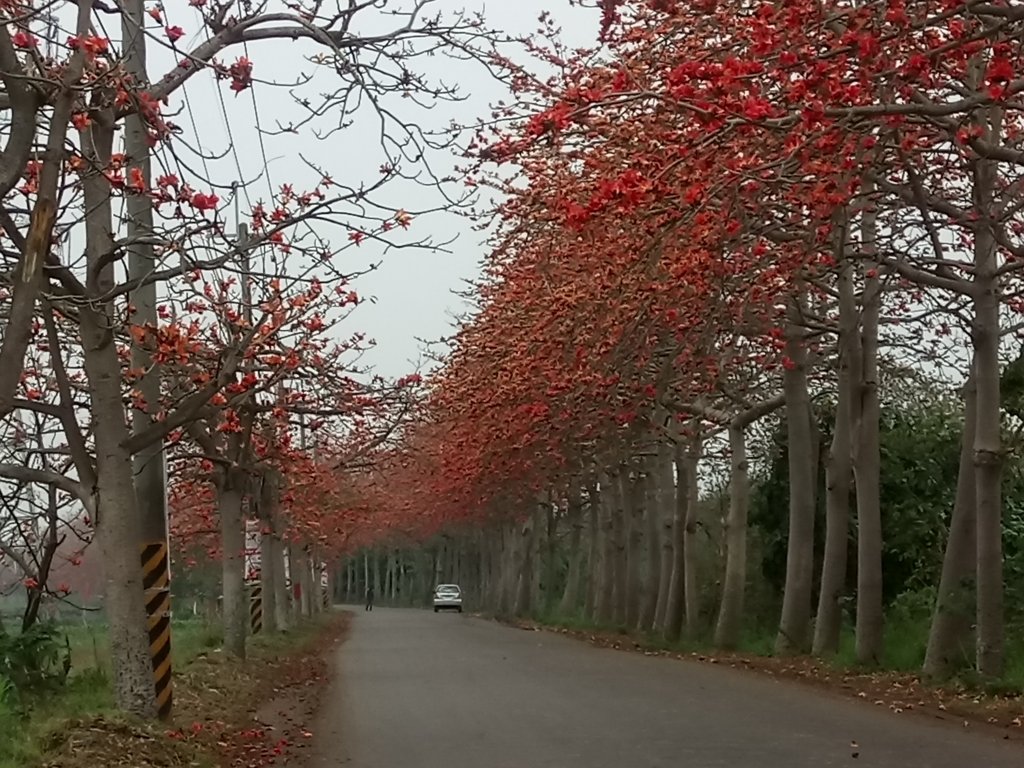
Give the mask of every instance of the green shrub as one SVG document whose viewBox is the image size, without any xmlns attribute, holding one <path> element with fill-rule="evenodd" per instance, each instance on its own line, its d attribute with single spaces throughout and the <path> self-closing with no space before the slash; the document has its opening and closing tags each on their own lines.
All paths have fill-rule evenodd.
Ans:
<svg viewBox="0 0 1024 768">
<path fill-rule="evenodd" d="M 5 680 L 20 696 L 64 685 L 71 667 L 70 648 L 67 638 L 54 625 L 41 623 L 20 634 L 0 634 L 0 680 Z"/>
</svg>

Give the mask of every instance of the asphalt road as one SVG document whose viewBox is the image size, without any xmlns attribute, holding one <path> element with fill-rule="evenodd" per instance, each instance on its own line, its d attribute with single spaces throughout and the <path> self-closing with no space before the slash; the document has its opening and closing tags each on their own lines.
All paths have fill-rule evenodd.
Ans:
<svg viewBox="0 0 1024 768">
<path fill-rule="evenodd" d="M 339 649 L 340 674 L 324 705 L 315 734 L 311 768 L 825 768 L 835 766 L 882 768 L 1022 768 L 1024 747 L 909 714 L 896 715 L 864 703 L 751 673 L 598 648 L 553 634 L 512 629 L 454 614 L 378 609 L 369 614 L 358 610 L 349 640 Z"/>
</svg>

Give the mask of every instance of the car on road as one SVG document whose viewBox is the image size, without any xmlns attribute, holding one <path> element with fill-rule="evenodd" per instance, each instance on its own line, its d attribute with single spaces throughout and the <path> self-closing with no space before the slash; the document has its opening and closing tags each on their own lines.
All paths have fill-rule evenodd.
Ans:
<svg viewBox="0 0 1024 768">
<path fill-rule="evenodd" d="M 434 591 L 433 598 L 433 606 L 435 614 L 441 610 L 457 610 L 460 614 L 462 611 L 462 593 L 461 589 L 458 585 L 450 584 L 443 584 L 437 586 Z"/>
</svg>

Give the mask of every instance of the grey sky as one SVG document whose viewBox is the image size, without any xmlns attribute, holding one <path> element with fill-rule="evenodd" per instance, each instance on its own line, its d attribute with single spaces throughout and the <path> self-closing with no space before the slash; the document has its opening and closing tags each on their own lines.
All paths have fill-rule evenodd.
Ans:
<svg viewBox="0 0 1024 768">
<path fill-rule="evenodd" d="M 226 81 L 217 82 L 208 74 L 200 74 L 172 99 L 167 111 L 184 110 L 173 119 L 184 131 L 177 153 L 205 176 L 204 162 L 181 146 L 199 134 L 204 151 L 221 157 L 204 161 L 212 178 L 224 185 L 239 177 L 252 180 L 262 172 L 265 149 L 270 174 L 248 189 L 249 202 L 269 198 L 271 188 L 292 182 L 298 191 L 315 183 L 318 176 L 301 161 L 300 154 L 337 178 L 358 186 L 360 181 L 376 179 L 383 157 L 377 138 L 379 125 L 373 112 L 362 110 L 351 127 L 318 142 L 306 128 L 300 135 L 263 136 L 262 148 L 254 117 L 257 108 L 264 131 L 300 119 L 301 112 L 286 88 L 267 85 L 259 80 L 282 82 L 297 81 L 313 68 L 303 57 L 316 51 L 311 44 L 272 40 L 250 45 L 255 85 L 252 93 L 233 94 Z M 344 331 L 362 330 L 379 343 L 368 359 L 384 376 L 407 374 L 419 356 L 417 337 L 434 339 L 446 335 L 451 329 L 451 312 L 461 311 L 460 300 L 450 292 L 475 274 L 483 252 L 482 233 L 473 231 L 469 221 L 459 215 L 439 213 L 415 221 L 410 235 L 444 241 L 457 237 L 450 254 L 408 250 L 389 253 L 378 271 L 360 278 L 354 286 L 361 295 L 375 297 L 376 303 L 361 306 Z M 443 128 L 451 122 L 470 123 L 508 93 L 479 66 L 436 56 L 418 60 L 416 73 L 457 84 L 467 100 L 425 112 L 407 103 L 390 105 L 426 128 Z M 594 10 L 571 6 L 568 0 L 441 0 L 440 7 L 484 10 L 489 26 L 514 34 L 535 30 L 540 12 L 549 11 L 563 28 L 566 41 L 578 46 L 595 44 L 599 20 Z M 185 51 L 200 41 L 198 11 L 181 2 L 165 5 L 165 23 L 182 27 L 186 34 L 177 45 Z M 386 201 L 398 207 L 418 209 L 436 206 L 442 201 L 437 192 L 411 184 L 389 187 Z M 162 43 L 163 31 L 151 22 L 150 77 L 157 80 L 178 57 Z M 345 268 L 359 269 L 380 258 L 381 247 L 365 243 L 344 253 Z M 294 91 L 316 102 L 319 94 L 330 89 L 336 78 L 324 72 Z M 439 176 L 450 172 L 457 159 L 436 154 L 431 159 Z M 245 52 L 234 47 L 221 60 L 228 65 Z M 343 232 L 325 232 L 335 246 L 345 239 Z M 318 122 L 321 129 L 331 128 L 331 117 Z M 228 151 L 230 134 L 237 152 Z M 163 159 L 175 170 L 168 154 Z M 107 33 L 116 40 L 116 29 Z"/>
</svg>

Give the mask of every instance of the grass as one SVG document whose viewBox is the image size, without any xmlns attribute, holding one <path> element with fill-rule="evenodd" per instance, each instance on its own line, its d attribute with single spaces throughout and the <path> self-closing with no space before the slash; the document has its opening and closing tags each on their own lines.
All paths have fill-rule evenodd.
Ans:
<svg viewBox="0 0 1024 768">
<path fill-rule="evenodd" d="M 884 653 L 881 670 L 909 674 L 918 674 L 924 662 L 931 616 L 911 614 L 898 610 L 887 618 L 884 628 Z M 672 642 L 657 634 L 629 632 L 619 626 L 597 624 L 572 615 L 568 617 L 550 613 L 531 617 L 541 625 L 573 631 L 611 633 L 641 639 L 647 648 L 678 653 L 704 653 L 710 655 L 716 651 L 709 631 L 695 638 L 685 638 Z M 1008 626 L 1006 634 L 1006 667 L 1004 675 L 999 681 L 983 681 L 968 672 L 951 681 L 952 685 L 990 694 L 1003 696 L 1024 694 L 1024 634 L 1019 627 Z M 775 628 L 770 622 L 763 622 L 745 629 L 736 652 L 742 655 L 774 658 Z M 838 654 L 823 660 L 837 670 L 856 672 L 868 671 L 867 667 L 856 662 L 855 637 L 852 627 L 843 627 Z"/>
<path fill-rule="evenodd" d="M 72 662 L 71 673 L 65 685 L 59 689 L 39 694 L 17 703 L 13 691 L 0 691 L 0 768 L 23 768 L 38 759 L 50 735 L 66 721 L 90 715 L 113 713 L 113 699 L 109 683 L 110 661 L 109 645 L 105 626 L 98 624 L 68 626 L 65 631 L 69 642 Z M 218 647 L 221 643 L 220 629 L 198 620 L 175 621 L 172 626 L 172 658 L 175 667 L 183 667 L 202 653 Z M 254 644 L 272 644 L 257 639 Z"/>
</svg>

